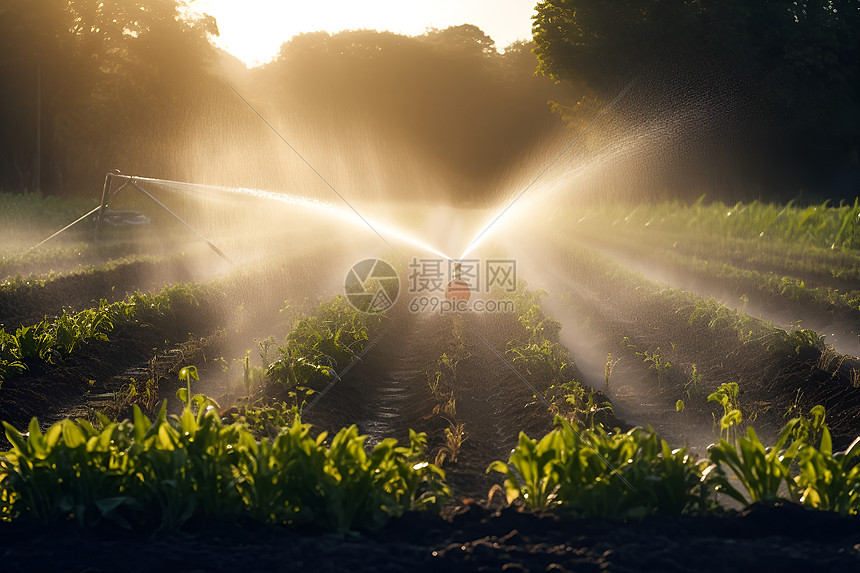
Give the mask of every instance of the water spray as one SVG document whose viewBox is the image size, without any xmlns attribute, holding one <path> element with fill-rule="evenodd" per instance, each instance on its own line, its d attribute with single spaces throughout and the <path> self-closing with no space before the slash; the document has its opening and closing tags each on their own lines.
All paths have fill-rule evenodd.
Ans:
<svg viewBox="0 0 860 573">
<path fill-rule="evenodd" d="M 498 222 L 523 195 L 533 187 L 535 183 L 543 177 L 610 109 L 612 109 L 635 83 L 637 78 L 635 76 L 615 97 L 608 105 L 604 107 L 580 133 L 540 172 L 533 178 L 531 182 L 494 217 L 489 221 L 468 245 L 460 256 L 458 260 L 462 260 L 472 252 L 482 241 L 487 232 Z"/>
<path fill-rule="evenodd" d="M 114 170 L 106 175 L 101 204 L 32 247 L 31 251 L 91 216 L 97 213 L 95 234 L 97 238 L 99 228 L 107 213 L 109 201 L 128 185 L 144 195 L 172 216 L 208 245 L 219 257 L 232 264 L 230 258 L 211 241 L 147 190 L 140 185 L 149 182 L 171 187 L 179 192 L 191 195 L 202 195 L 204 191 L 213 191 L 247 196 L 320 211 L 349 223 L 361 226 L 368 226 L 378 235 L 382 232 L 393 238 L 450 261 L 454 259 L 427 243 L 393 226 L 363 217 L 353 209 L 349 210 L 330 203 L 292 194 L 278 193 L 256 189 L 196 184 L 139 176 L 124 175 Z M 118 189 L 111 191 L 112 182 L 114 178 L 126 180 Z"/>
<path fill-rule="evenodd" d="M 261 113 L 228 82 L 224 80 L 225 83 L 242 102 L 268 127 L 285 144 L 289 147 L 300 160 L 306 164 L 317 177 L 349 207 L 356 216 L 360 219 L 390 247 L 393 248 L 390 244 L 368 220 L 364 218 L 352 204 L 348 202 L 326 178 L 301 154 L 298 151 Z"/>
<path fill-rule="evenodd" d="M 343 208 L 331 203 L 287 193 L 279 193 L 257 189 L 196 184 L 152 178 L 134 176 L 131 180 L 141 182 L 152 182 L 169 186 L 183 193 L 201 195 L 203 191 L 212 191 L 240 195 L 302 207 L 324 212 L 328 215 L 358 226 L 370 226 L 377 235 L 381 232 L 400 241 L 411 245 L 450 261 L 455 260 L 434 247 L 396 227 L 361 216 L 356 211 Z"/>
</svg>

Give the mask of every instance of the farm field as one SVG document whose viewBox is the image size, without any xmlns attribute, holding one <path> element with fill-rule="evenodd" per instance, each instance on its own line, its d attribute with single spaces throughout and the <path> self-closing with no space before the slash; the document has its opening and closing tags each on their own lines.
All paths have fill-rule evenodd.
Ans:
<svg viewBox="0 0 860 573">
<path fill-rule="evenodd" d="M 262 206 L 243 216 L 258 223 L 233 235 L 211 210 L 192 222 L 230 261 L 168 219 L 93 235 L 94 220 L 35 250 L 10 243 L 0 267 L 0 417 L 6 429 L 0 486 L 4 561 L 23 569 L 52 530 L 64 539 L 50 550 L 56 562 L 81 560 L 76 540 L 87 535 L 93 562 L 110 570 L 109 550 L 118 543 L 183 564 L 216 552 L 226 568 L 241 562 L 242 547 L 254 547 L 261 565 L 323 552 L 320 571 L 375 562 L 383 570 L 519 566 L 526 569 L 686 570 L 707 552 L 733 551 L 712 568 L 749 565 L 767 555 L 776 563 L 834 571 L 857 565 L 860 536 L 860 444 L 860 339 L 860 207 L 733 204 L 699 202 L 617 207 L 559 208 L 549 221 L 574 221 L 562 227 L 533 219 L 488 237 L 467 259 L 516 260 L 516 288 L 474 291 L 477 300 L 494 301 L 501 312 L 439 312 L 407 288 L 414 258 L 428 256 L 407 239 L 380 253 L 378 239 L 329 229 L 330 222 L 308 208 L 282 220 Z M 400 297 L 385 313 L 362 313 L 354 307 L 342 277 L 370 248 L 399 275 Z M 5 221 L 5 232 L 36 244 L 45 235 L 17 236 L 13 228 L 59 227 L 87 211 L 84 205 L 55 206 L 62 214 L 43 222 L 18 196 L 0 199 L 17 202 L 17 214 Z M 201 537 L 194 550 L 164 549 L 162 538 L 142 548 L 133 534 L 178 531 Z M 322 231 L 328 240 L 293 251 L 297 237 Z M 175 210 L 194 215 L 194 201 L 179 197 Z"/>
<path fill-rule="evenodd" d="M 786 2 L 524 0 L 388 1 L 32 0 L 0 2 L 0 571 L 438 571 L 611 572 L 860 571 L 860 58 L 858 0 Z"/>
</svg>

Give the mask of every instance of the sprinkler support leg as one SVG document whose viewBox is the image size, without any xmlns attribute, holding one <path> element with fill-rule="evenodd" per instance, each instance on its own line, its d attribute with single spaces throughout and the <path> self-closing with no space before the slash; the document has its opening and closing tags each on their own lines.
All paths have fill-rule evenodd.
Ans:
<svg viewBox="0 0 860 573">
<path fill-rule="evenodd" d="M 96 217 L 93 233 L 93 241 L 97 242 L 99 237 L 99 233 L 104 212 L 107 206 L 113 175 L 113 173 L 109 172 L 106 174 L 99 211 Z"/>
<path fill-rule="evenodd" d="M 178 215 L 136 183 L 133 179 L 129 179 L 129 183 L 142 193 L 148 197 L 158 205 L 174 217 L 201 239 L 218 255 L 227 262 L 232 265 L 232 261 L 215 245 L 203 235 Z"/>
</svg>

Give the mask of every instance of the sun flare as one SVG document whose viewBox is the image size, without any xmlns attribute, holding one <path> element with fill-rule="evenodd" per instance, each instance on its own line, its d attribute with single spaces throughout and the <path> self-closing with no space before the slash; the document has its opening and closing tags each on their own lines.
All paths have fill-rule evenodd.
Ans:
<svg viewBox="0 0 860 573">
<path fill-rule="evenodd" d="M 377 0 L 358 2 L 351 0 L 320 0 L 312 2 L 301 2 L 293 0 L 192 0 L 189 7 L 193 12 L 210 14 L 217 19 L 220 35 L 213 40 L 217 46 L 234 55 L 249 67 L 265 64 L 276 56 L 281 45 L 295 35 L 317 31 L 335 32 L 352 29 L 378 29 L 408 35 L 420 35 L 430 28 L 440 28 L 467 23 L 477 25 L 493 38 L 500 50 L 517 39 L 531 38 L 530 19 L 534 6 L 533 0 L 508 0 L 500 10 L 495 0 L 441 1 L 417 1 Z"/>
</svg>

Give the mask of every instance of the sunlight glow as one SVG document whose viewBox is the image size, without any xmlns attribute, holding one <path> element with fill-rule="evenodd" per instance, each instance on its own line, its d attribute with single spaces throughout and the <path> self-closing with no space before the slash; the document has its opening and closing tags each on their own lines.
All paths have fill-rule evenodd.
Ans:
<svg viewBox="0 0 860 573">
<path fill-rule="evenodd" d="M 476 25 L 495 40 L 497 48 L 502 50 L 516 39 L 531 39 L 531 17 L 534 11 L 534 0 L 506 0 L 503 4 L 497 0 L 414 0 L 407 2 L 400 0 L 317 0 L 311 1 L 277 0 L 190 0 L 189 7 L 192 12 L 210 14 L 217 19 L 220 36 L 212 40 L 215 45 L 234 55 L 250 67 L 265 64 L 276 56 L 281 45 L 297 34 L 319 31 L 335 32 L 354 29 L 378 29 L 408 35 L 421 35 L 429 28 L 444 28 L 468 23 Z"/>
</svg>

